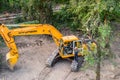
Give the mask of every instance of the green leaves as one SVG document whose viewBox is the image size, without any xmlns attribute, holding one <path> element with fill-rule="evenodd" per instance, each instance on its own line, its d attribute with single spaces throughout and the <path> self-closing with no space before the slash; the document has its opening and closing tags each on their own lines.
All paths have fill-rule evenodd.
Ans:
<svg viewBox="0 0 120 80">
<path fill-rule="evenodd" d="M 101 35 L 103 39 L 109 36 L 110 36 L 111 28 L 109 25 L 105 24 L 100 26 L 99 25 L 98 31 L 99 29 L 100 35 Z"/>
<path fill-rule="evenodd" d="M 25 1 L 22 0 L 21 3 L 22 4 L 24 5 L 20 7 L 22 7 L 23 16 L 24 15 L 26 16 L 24 17 L 28 20 L 37 20 L 41 23 L 47 23 L 52 24 L 52 18 L 53 16 L 52 3 L 54 1 L 50 0 L 23 0 Z"/>
<path fill-rule="evenodd" d="M 120 15 L 117 14 L 120 14 L 120 6 L 117 6 L 120 4 L 119 1 L 113 0 L 88 0 L 90 1 L 86 0 L 78 0 L 78 2 L 75 0 L 70 0 L 70 5 L 69 5 L 67 10 L 65 11 L 69 10 L 69 13 L 75 16 L 70 16 L 71 19 L 72 17 L 73 22 L 71 23 L 72 27 L 73 27 L 82 31 L 85 33 L 86 36 L 88 34 L 93 37 L 92 38 L 96 39 L 97 44 L 99 44 L 99 50 L 100 48 L 98 55 L 100 52 L 101 56 L 100 58 L 102 57 L 104 58 L 109 52 L 108 46 L 107 48 L 106 45 L 109 45 L 110 41 L 111 31 L 112 30 L 110 24 L 109 26 L 110 21 L 114 19 L 117 20 L 117 17 L 120 17 Z M 89 56 L 84 56 L 86 57 L 85 60 L 89 62 L 91 63 L 89 64 L 93 64 L 94 62 L 94 56 L 92 55 L 87 55 Z M 99 57 L 98 58 L 99 60 Z"/>
<path fill-rule="evenodd" d="M 92 54 L 89 54 L 85 56 L 85 61 L 87 61 L 87 65 L 92 66 L 95 64 L 95 59 Z"/>
</svg>

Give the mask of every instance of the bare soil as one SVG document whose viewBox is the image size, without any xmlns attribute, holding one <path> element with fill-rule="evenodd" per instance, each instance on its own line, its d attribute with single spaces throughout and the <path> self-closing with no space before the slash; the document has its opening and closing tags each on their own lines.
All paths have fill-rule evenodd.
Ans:
<svg viewBox="0 0 120 80">
<path fill-rule="evenodd" d="M 15 40 L 18 47 L 19 52 L 20 56 L 18 63 L 17 63 L 14 71 L 10 71 L 7 67 L 6 63 L 4 63 L 0 72 L 0 80 L 95 80 L 95 67 L 89 67 L 85 69 L 83 68 L 78 72 L 71 72 L 71 66 L 70 68 L 71 62 L 66 60 L 62 60 L 56 63 L 54 67 L 50 68 L 46 67 L 45 63 L 50 54 L 56 49 L 56 46 L 52 39 L 45 36 L 23 36 L 21 37 L 16 37 Z M 118 30 L 117 30 L 115 34 L 116 36 L 113 42 L 111 47 L 113 54 L 115 54 L 116 57 L 114 59 L 108 60 L 104 60 L 103 64 L 101 66 L 101 80 L 120 80 L 120 29 Z M 0 53 L 2 53 L 4 57 L 9 50 L 5 47 L 3 49 L 2 47 Z M 5 62 L 5 58 L 3 60 L 3 62 Z M 69 34 L 72 34 L 70 31 Z M 120 28 L 120 25 L 118 25 L 119 26 Z"/>
</svg>

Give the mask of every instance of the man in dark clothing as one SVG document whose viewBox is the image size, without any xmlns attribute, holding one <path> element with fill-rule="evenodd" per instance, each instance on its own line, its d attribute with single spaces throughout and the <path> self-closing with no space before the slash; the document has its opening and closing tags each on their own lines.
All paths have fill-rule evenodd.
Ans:
<svg viewBox="0 0 120 80">
<path fill-rule="evenodd" d="M 74 60 L 78 62 L 78 53 L 79 51 L 77 47 L 75 47 L 74 50 Z"/>
</svg>

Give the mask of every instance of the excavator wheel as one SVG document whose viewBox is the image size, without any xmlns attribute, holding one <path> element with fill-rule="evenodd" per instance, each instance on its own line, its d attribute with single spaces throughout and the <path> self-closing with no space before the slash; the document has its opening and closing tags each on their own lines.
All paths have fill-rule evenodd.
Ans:
<svg viewBox="0 0 120 80">
<path fill-rule="evenodd" d="M 71 67 L 71 71 L 74 72 L 78 72 L 80 67 L 81 67 L 83 62 L 84 62 L 84 58 L 85 57 L 81 56 L 79 57 L 78 58 L 78 62 L 74 60 L 72 62 Z"/>
<path fill-rule="evenodd" d="M 60 58 L 58 49 L 56 49 L 50 56 L 47 60 L 46 63 L 47 68 L 48 67 L 52 67 L 57 61 L 59 58 Z"/>
</svg>

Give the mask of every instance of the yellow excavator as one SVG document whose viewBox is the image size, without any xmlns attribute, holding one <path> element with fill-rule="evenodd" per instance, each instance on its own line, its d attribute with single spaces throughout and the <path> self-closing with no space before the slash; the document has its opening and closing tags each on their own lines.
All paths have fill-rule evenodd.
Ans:
<svg viewBox="0 0 120 80">
<path fill-rule="evenodd" d="M 12 29 L 7 28 L 7 25 L 1 24 L 0 25 L 0 34 L 4 40 L 9 49 L 9 51 L 6 55 L 6 60 L 10 69 L 13 70 L 14 70 L 14 66 L 15 66 L 18 60 L 19 56 L 17 47 L 15 43 L 14 37 L 16 36 L 33 35 L 40 35 L 44 34 L 51 35 L 53 39 L 57 46 L 57 48 L 51 55 L 47 60 L 46 63 L 47 66 L 49 67 L 53 66 L 58 59 L 59 58 L 65 59 L 69 58 L 73 60 L 71 66 L 71 70 L 74 71 L 78 71 L 80 66 L 81 66 L 83 61 L 84 61 L 84 56 L 88 54 L 90 49 L 91 51 L 95 50 L 97 46 L 96 46 L 95 42 L 91 41 L 92 40 L 87 40 L 87 42 L 82 41 L 84 40 L 79 40 L 78 37 L 77 37 L 73 35 L 67 36 L 63 36 L 56 28 L 51 25 L 47 24 L 28 24 L 12 25 L 9 26 L 18 26 L 18 28 Z M 79 62 L 75 61 L 74 58 L 74 48 L 77 47 L 79 48 L 79 52 L 78 55 L 80 59 L 79 61 L 81 62 Z M 90 42 L 90 46 L 88 46 L 88 42 Z"/>
</svg>

